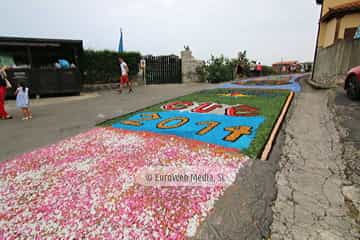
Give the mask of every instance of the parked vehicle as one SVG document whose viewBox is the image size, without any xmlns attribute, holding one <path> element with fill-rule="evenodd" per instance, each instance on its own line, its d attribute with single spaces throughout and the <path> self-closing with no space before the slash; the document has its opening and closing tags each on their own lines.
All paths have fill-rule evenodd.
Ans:
<svg viewBox="0 0 360 240">
<path fill-rule="evenodd" d="M 354 100 L 356 99 L 360 99 L 360 66 L 358 66 L 351 69 L 350 70 L 347 74 L 347 76 L 345 82 L 345 87 L 344 87 L 349 98 Z"/>
</svg>

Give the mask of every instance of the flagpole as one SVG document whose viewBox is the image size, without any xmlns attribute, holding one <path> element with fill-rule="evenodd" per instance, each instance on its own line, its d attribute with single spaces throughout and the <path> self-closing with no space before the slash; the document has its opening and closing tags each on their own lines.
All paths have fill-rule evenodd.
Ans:
<svg viewBox="0 0 360 240">
<path fill-rule="evenodd" d="M 123 40 L 123 32 L 121 27 L 120 30 L 120 38 L 118 48 L 118 52 L 120 53 L 124 51 Z"/>
</svg>

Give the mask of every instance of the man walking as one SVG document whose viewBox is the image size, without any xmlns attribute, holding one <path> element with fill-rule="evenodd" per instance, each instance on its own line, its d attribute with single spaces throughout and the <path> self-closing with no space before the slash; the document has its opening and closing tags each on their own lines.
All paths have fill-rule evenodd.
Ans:
<svg viewBox="0 0 360 240">
<path fill-rule="evenodd" d="M 129 70 L 127 63 L 120 57 L 119 56 L 118 60 L 120 68 L 121 73 L 120 80 L 120 84 L 119 93 L 122 93 L 122 88 L 123 88 L 125 84 L 129 87 L 129 93 L 134 91 L 132 89 L 131 83 L 128 76 Z"/>
</svg>

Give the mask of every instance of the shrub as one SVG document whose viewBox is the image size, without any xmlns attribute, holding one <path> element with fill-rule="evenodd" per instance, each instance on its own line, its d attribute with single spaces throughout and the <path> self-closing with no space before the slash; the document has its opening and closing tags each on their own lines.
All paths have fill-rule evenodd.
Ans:
<svg viewBox="0 0 360 240">
<path fill-rule="evenodd" d="M 243 76 L 249 76 L 251 75 L 250 68 L 250 61 L 247 57 L 247 51 L 240 51 L 238 54 L 238 58 L 233 60 L 234 62 L 235 68 L 237 65 L 241 65 L 242 67 L 242 72 Z"/>
<path fill-rule="evenodd" d="M 207 65 L 203 64 L 196 67 L 196 73 L 198 76 L 200 82 L 206 82 L 208 78 L 208 73 L 206 67 L 206 66 Z"/>
<path fill-rule="evenodd" d="M 266 76 L 268 75 L 272 75 L 276 74 L 275 70 L 271 67 L 273 66 L 269 66 L 263 65 L 262 68 L 262 75 Z"/>
<path fill-rule="evenodd" d="M 89 84 L 100 83 L 106 83 L 117 82 L 119 78 L 120 71 L 119 66 L 117 61 L 118 57 L 122 57 L 127 63 L 129 67 L 130 71 L 129 73 L 130 77 L 136 75 L 139 70 L 139 63 L 141 58 L 141 54 L 137 52 L 129 52 L 119 53 L 114 51 L 104 50 L 100 51 L 90 50 L 85 50 L 80 60 L 80 63 L 83 74 L 84 74 L 83 83 Z"/>
<path fill-rule="evenodd" d="M 196 69 L 197 74 L 199 75 L 201 80 L 206 80 L 211 83 L 217 83 L 221 82 L 230 81 L 234 79 L 234 72 L 239 64 L 242 68 L 242 76 L 246 77 L 250 77 L 254 75 L 250 70 L 250 63 L 256 64 L 256 61 L 250 61 L 247 57 L 247 51 L 240 51 L 237 59 L 233 59 L 225 58 L 222 54 L 220 57 L 216 57 L 212 56 L 210 60 L 207 61 L 205 65 L 201 66 Z M 263 70 L 262 75 L 264 76 L 276 74 L 275 73 L 274 69 L 270 66 L 263 65 Z"/>
<path fill-rule="evenodd" d="M 234 68 L 236 64 L 234 61 L 224 57 L 222 54 L 220 57 L 217 57 L 211 56 L 211 59 L 206 62 L 206 64 L 201 66 L 197 68 L 197 72 L 200 76 L 200 78 L 209 80 L 208 81 L 208 82 L 213 83 L 217 83 L 222 82 L 229 81 L 233 79 L 233 74 Z"/>
</svg>

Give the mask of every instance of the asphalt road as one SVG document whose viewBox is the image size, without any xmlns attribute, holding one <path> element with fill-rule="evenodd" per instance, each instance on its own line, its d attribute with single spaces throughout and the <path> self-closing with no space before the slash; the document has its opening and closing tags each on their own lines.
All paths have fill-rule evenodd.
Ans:
<svg viewBox="0 0 360 240">
<path fill-rule="evenodd" d="M 348 99 L 343 89 L 339 87 L 335 92 L 334 104 L 338 122 L 338 125 L 342 133 L 342 142 L 344 146 L 343 157 L 345 161 L 345 174 L 347 178 L 353 186 L 360 188 L 360 164 L 359 160 L 360 156 L 360 101 L 355 101 Z M 359 202 L 357 207 L 360 211 L 360 202 Z M 360 201 L 360 195 L 358 198 L 356 201 Z"/>
<path fill-rule="evenodd" d="M 120 95 L 115 91 L 106 91 L 81 95 L 83 96 L 55 98 L 46 98 L 38 100 L 34 99 L 31 100 L 33 116 L 32 121 L 22 121 L 21 113 L 15 106 L 15 101 L 11 100 L 7 101 L 8 111 L 15 119 L 4 121 L 0 121 L 0 162 L 13 157 L 19 154 L 30 151 L 36 148 L 48 145 L 71 136 L 78 134 L 94 127 L 98 123 L 114 116 L 125 114 L 156 103 L 179 96 L 185 95 L 209 87 L 209 85 L 203 84 L 167 84 L 165 85 L 160 85 L 142 86 L 137 88 L 134 93 L 128 94 L 127 92 Z"/>
<path fill-rule="evenodd" d="M 272 240 L 282 240 L 286 239 L 297 240 L 328 240 L 359 239 L 359 226 L 355 220 L 357 212 L 349 213 L 353 208 L 349 208 L 350 196 L 355 204 L 359 201 L 358 190 L 357 186 L 352 184 L 345 176 L 346 172 L 345 166 L 357 167 L 356 149 L 350 144 L 346 144 L 346 141 L 354 140 L 358 135 L 354 111 L 356 103 L 350 103 L 339 88 L 336 93 L 333 89 L 326 90 L 314 89 L 303 83 L 303 91 L 295 100 L 292 105 L 293 111 L 284 129 L 285 135 L 280 161 L 280 169 L 276 176 L 277 188 L 277 198 L 273 206 Z M 350 128 L 350 135 L 346 134 L 345 125 Z M 335 112 L 333 108 L 337 108 L 342 103 L 342 109 Z"/>
</svg>

